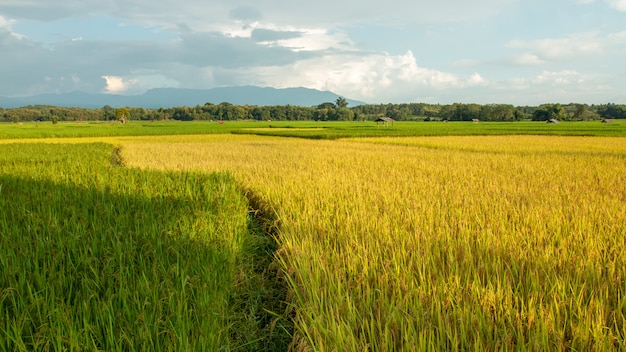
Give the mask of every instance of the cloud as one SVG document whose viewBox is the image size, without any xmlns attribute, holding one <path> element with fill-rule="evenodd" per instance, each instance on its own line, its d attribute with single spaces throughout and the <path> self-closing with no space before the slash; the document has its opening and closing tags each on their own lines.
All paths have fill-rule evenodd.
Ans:
<svg viewBox="0 0 626 352">
<path fill-rule="evenodd" d="M 274 45 L 286 48 L 296 52 L 303 51 L 312 51 L 335 50 L 351 50 L 354 45 L 345 33 L 341 32 L 336 32 L 332 33 L 322 29 L 301 29 L 301 35 L 274 41 L 261 42 L 266 45 L 274 46 Z"/>
<path fill-rule="evenodd" d="M 543 103 L 557 102 L 564 103 L 580 102 L 587 103 L 603 103 L 619 101 L 624 101 L 626 95 L 623 91 L 615 90 L 615 82 L 624 79 L 624 75 L 619 77 L 603 74 L 582 72 L 565 68 L 564 70 L 544 70 L 525 76 L 519 76 L 490 83 L 488 94 L 496 101 L 521 105 L 537 105 Z"/>
<path fill-rule="evenodd" d="M 164 52 L 169 53 L 176 62 L 202 67 L 209 66 L 215 66 L 233 68 L 268 65 L 273 64 L 278 65 L 290 63 L 298 59 L 300 55 L 292 50 L 278 45 L 272 46 L 262 42 L 257 42 L 251 37 L 230 37 L 214 32 L 196 33 L 182 35 L 179 40 L 171 46 L 165 47 Z"/>
<path fill-rule="evenodd" d="M 548 84 L 554 86 L 558 86 L 569 85 L 573 83 L 580 85 L 584 84 L 587 79 L 582 75 L 576 71 L 572 70 L 563 70 L 558 72 L 544 71 L 532 78 L 532 83 L 539 84 Z"/>
<path fill-rule="evenodd" d="M 626 13 L 626 0 L 607 0 L 610 6 L 620 11 L 625 11 Z"/>
<path fill-rule="evenodd" d="M 15 21 L 5 19 L 3 16 L 0 16 L 0 28 L 10 28 L 10 25 Z"/>
<path fill-rule="evenodd" d="M 107 75 L 101 77 L 106 80 L 106 85 L 103 91 L 110 94 L 116 94 L 121 93 L 127 90 L 129 85 L 133 85 L 136 81 L 129 81 L 125 82 L 122 77 L 116 76 L 105 76 Z"/>
<path fill-rule="evenodd" d="M 85 16 L 92 13 L 112 12 L 116 6 L 115 1 L 111 2 L 92 0 L 67 0 L 54 2 L 50 2 L 45 0 L 3 0 L 0 8 L 4 14 L 17 18 L 23 18 L 47 21 L 63 18 Z"/>
<path fill-rule="evenodd" d="M 487 81 L 479 73 L 474 73 L 468 76 L 463 76 L 419 66 L 412 52 L 408 51 L 403 55 L 340 53 L 301 60 L 289 65 L 254 68 L 240 74 L 249 80 L 244 84 L 251 84 L 286 87 L 301 86 L 336 92 L 349 97 L 366 101 L 404 101 L 414 101 L 414 95 L 416 91 L 422 92 L 443 91 L 447 89 L 461 89 L 486 85 Z"/>
<path fill-rule="evenodd" d="M 230 11 L 229 16 L 231 19 L 243 21 L 255 21 L 262 20 L 263 16 L 260 10 L 255 7 L 249 6 L 242 6 L 234 8 Z"/>
<path fill-rule="evenodd" d="M 521 51 L 505 58 L 491 61 L 491 63 L 507 66 L 546 67 L 554 67 L 566 65 L 578 65 L 597 69 L 601 65 L 601 71 L 617 68 L 621 65 L 618 58 L 623 56 L 626 52 L 626 31 L 614 33 L 602 33 L 595 31 L 594 32 L 578 33 L 559 38 L 545 38 L 527 41 L 519 40 L 512 40 L 505 44 L 505 48 L 515 51 Z M 484 61 L 479 64 L 486 64 Z"/>
<path fill-rule="evenodd" d="M 0 77 L 11 84 L 0 85 L 0 95 L 31 94 L 74 90 L 128 94 L 135 94 L 154 87 L 208 88 L 218 86 L 251 84 L 280 87 L 302 86 L 332 91 L 347 97 L 373 102 L 431 101 L 436 102 L 465 101 L 516 102 L 527 96 L 541 100 L 545 97 L 580 95 L 584 101 L 622 89 L 623 58 L 626 53 L 626 31 L 606 33 L 616 26 L 588 26 L 598 13 L 567 19 L 567 23 L 581 32 L 569 34 L 555 22 L 543 2 L 530 12 L 534 13 L 532 28 L 521 26 L 520 13 L 528 14 L 526 3 L 516 0 L 444 0 L 435 2 L 423 0 L 363 0 L 358 4 L 325 0 L 310 2 L 227 0 L 162 0 L 157 2 L 145 0 L 64 0 L 55 4 L 45 0 L 2 0 L 0 7 Z M 45 28 L 73 23 L 74 27 L 58 36 L 36 37 L 19 25 L 28 18 Z M 624 6 L 624 0 L 577 0 L 578 3 L 603 2 L 618 10 Z M 573 6 L 590 12 L 598 7 L 610 12 L 607 6 Z M 541 26 L 547 17 L 552 27 L 548 30 Z M 554 33 L 549 37 L 531 37 L 538 33 Z M 84 24 L 92 25 L 91 31 L 83 32 Z M 616 74 L 595 74 L 612 69 Z M 440 34 L 436 40 L 428 32 Z"/>
<path fill-rule="evenodd" d="M 604 0 L 609 6 L 619 11 L 626 11 L 626 0 Z M 589 4 L 594 3 L 597 1 L 595 0 L 577 0 L 578 3 L 585 4 Z"/>
<path fill-rule="evenodd" d="M 42 20 L 51 20 L 70 17 L 78 18 L 96 14 L 120 18 L 133 22 L 175 28 L 182 24 L 195 31 L 203 31 L 214 30 L 228 21 L 258 22 L 262 20 L 268 23 L 281 26 L 297 24 L 304 27 L 319 26 L 323 27 L 364 23 L 383 23 L 397 25 L 434 23 L 471 20 L 493 16 L 516 0 L 477 0 L 470 2 L 458 0 L 442 0 L 435 2 L 424 0 L 390 0 L 383 2 L 376 0 L 363 0 L 358 3 L 330 0 L 320 0 L 311 2 L 269 1 L 250 6 L 250 0 L 214 0 L 210 1 L 194 0 L 161 0 L 157 2 L 149 0 L 67 0 L 53 3 L 47 0 L 3 0 L 1 7 L 4 13 L 15 17 Z M 401 9 L 394 12 L 388 9 Z"/>
<path fill-rule="evenodd" d="M 538 55 L 531 53 L 522 53 L 522 54 L 512 57 L 510 60 L 513 64 L 525 66 L 528 65 L 536 66 L 534 65 L 541 65 L 545 63 L 545 60 L 541 59 Z"/>
<path fill-rule="evenodd" d="M 293 31 L 287 30 L 283 31 L 271 29 L 263 28 L 257 28 L 252 30 L 250 37 L 254 40 L 258 42 L 265 42 L 272 43 L 281 40 L 292 39 L 301 37 L 304 33 L 301 31 Z"/>
<path fill-rule="evenodd" d="M 6 19 L 6 18 L 0 15 L 0 31 L 5 31 L 3 32 L 8 33 L 12 36 L 17 39 L 24 39 L 27 37 L 23 35 L 13 31 L 12 26 L 15 22 L 15 20 L 10 19 Z"/>
<path fill-rule="evenodd" d="M 516 40 L 509 41 L 506 45 L 507 48 L 518 49 L 526 49 L 530 51 L 519 57 L 520 63 L 525 62 L 531 64 L 535 64 L 540 63 L 545 60 L 573 59 L 583 56 L 591 56 L 604 54 L 605 40 L 596 32 L 580 33 L 561 38 L 548 38 L 528 41 Z"/>
</svg>

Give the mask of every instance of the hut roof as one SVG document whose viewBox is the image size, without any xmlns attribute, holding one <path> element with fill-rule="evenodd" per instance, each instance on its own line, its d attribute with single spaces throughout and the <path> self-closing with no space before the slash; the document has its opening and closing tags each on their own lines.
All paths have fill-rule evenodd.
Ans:
<svg viewBox="0 0 626 352">
<path fill-rule="evenodd" d="M 395 120 L 389 117 L 380 117 L 376 119 L 375 122 L 394 122 Z"/>
</svg>

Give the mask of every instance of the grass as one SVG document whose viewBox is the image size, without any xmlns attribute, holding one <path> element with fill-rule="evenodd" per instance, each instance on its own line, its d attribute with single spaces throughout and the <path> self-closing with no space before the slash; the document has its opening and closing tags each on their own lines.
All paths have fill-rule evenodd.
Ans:
<svg viewBox="0 0 626 352">
<path fill-rule="evenodd" d="M 47 350 L 105 350 L 109 351 L 148 350 L 162 351 L 199 350 L 273 350 L 289 343 L 289 336 L 278 330 L 270 340 L 269 330 L 281 311 L 273 315 L 263 310 L 280 307 L 275 301 L 282 294 L 280 285 L 268 285 L 267 261 L 274 249 L 273 240 L 260 231 L 255 219 L 249 215 L 247 200 L 232 177 L 224 173 L 209 174 L 138 171 L 117 166 L 122 161 L 114 148 L 106 144 L 5 144 L 0 159 L 0 268 L 0 351 Z M 277 297 L 265 297 L 268 292 Z"/>
<path fill-rule="evenodd" d="M 222 134 L 227 133 L 250 134 L 318 139 L 331 139 L 365 137 L 388 137 L 462 135 L 561 135 L 584 136 L 626 136 L 626 121 L 615 120 L 607 124 L 598 121 L 580 122 L 565 122 L 558 124 L 548 124 L 544 122 L 452 122 L 448 123 L 434 122 L 397 122 L 392 126 L 387 127 L 370 122 L 331 122 L 297 121 L 261 122 L 243 121 L 227 121 L 223 124 L 204 121 L 181 122 L 177 121 L 132 121 L 126 124 L 98 122 L 76 123 L 60 123 L 56 125 L 46 123 L 0 124 L 0 139 L 61 138 L 131 136 L 208 134 Z"/>
<path fill-rule="evenodd" d="M 373 122 L 337 122 L 293 123 L 271 124 L 269 128 L 237 129 L 232 132 L 242 134 L 251 133 L 259 135 L 291 137 L 314 139 L 331 139 L 369 137 L 396 137 L 419 136 L 479 135 L 558 135 L 581 136 L 626 136 L 626 121 L 618 121 L 607 124 L 598 121 L 582 122 L 565 122 L 558 124 L 548 124 L 544 122 L 527 122 L 482 122 L 478 123 L 466 122 L 397 122 L 392 126 L 377 125 Z"/>
<path fill-rule="evenodd" d="M 257 123 L 251 122 L 229 122 L 222 124 L 215 122 L 202 121 L 196 122 L 164 121 L 131 121 L 125 124 L 109 122 L 61 122 L 55 125 L 48 122 L 39 122 L 15 124 L 9 123 L 0 124 L 0 139 L 60 138 L 108 137 L 117 136 L 166 135 L 202 134 L 229 133 L 235 129 L 253 126 L 267 126 L 267 123 L 261 122 Z"/>
</svg>

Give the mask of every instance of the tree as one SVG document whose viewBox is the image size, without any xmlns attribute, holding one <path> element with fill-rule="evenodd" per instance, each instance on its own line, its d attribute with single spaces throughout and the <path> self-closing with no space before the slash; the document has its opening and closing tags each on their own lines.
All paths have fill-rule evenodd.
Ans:
<svg viewBox="0 0 626 352">
<path fill-rule="evenodd" d="M 108 105 L 106 105 L 102 107 L 102 113 L 104 120 L 112 120 L 116 119 L 116 114 L 115 109 Z"/>
<path fill-rule="evenodd" d="M 258 106 L 253 108 L 251 113 L 253 118 L 253 119 L 261 121 L 266 121 L 271 119 L 271 116 L 269 108 L 264 106 L 260 107 L 259 108 Z"/>
<path fill-rule="evenodd" d="M 339 108 L 346 108 L 348 105 L 348 103 L 346 99 L 342 97 L 338 97 L 335 102 L 335 105 Z"/>
<path fill-rule="evenodd" d="M 538 109 L 533 112 L 533 121 L 547 121 L 553 119 L 560 120 L 563 116 L 563 107 L 558 103 L 556 104 L 547 104 L 541 105 Z"/>
<path fill-rule="evenodd" d="M 488 121 L 511 121 L 517 119 L 515 115 L 515 109 L 512 105 L 500 104 L 491 104 L 482 106 L 480 113 L 481 119 Z"/>
<path fill-rule="evenodd" d="M 124 108 L 118 108 L 116 111 L 116 117 L 119 122 L 124 123 L 130 118 L 130 113 L 128 108 L 122 107 Z"/>
<path fill-rule="evenodd" d="M 343 121 L 350 121 L 354 120 L 355 115 L 353 111 L 345 107 L 341 108 L 337 108 L 335 112 L 336 114 L 336 120 Z"/>
<path fill-rule="evenodd" d="M 612 103 L 607 104 L 599 106 L 597 110 L 598 114 L 603 118 L 610 119 L 615 119 L 626 118 L 626 105 L 619 105 Z"/>
<path fill-rule="evenodd" d="M 330 102 L 325 102 L 317 106 L 318 109 L 333 109 L 337 106 L 334 103 Z"/>
<path fill-rule="evenodd" d="M 573 116 L 573 120 L 583 120 L 584 112 L 585 114 L 586 109 L 585 105 L 581 104 L 576 104 L 575 112 L 574 112 Z"/>
<path fill-rule="evenodd" d="M 314 113 L 314 119 L 320 121 L 325 121 L 329 120 L 329 111 L 331 110 L 324 108 L 318 108 Z"/>
</svg>

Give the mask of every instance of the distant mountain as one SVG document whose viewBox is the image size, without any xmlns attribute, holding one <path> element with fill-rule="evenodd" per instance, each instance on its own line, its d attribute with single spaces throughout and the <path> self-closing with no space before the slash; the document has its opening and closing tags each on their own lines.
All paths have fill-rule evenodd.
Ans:
<svg viewBox="0 0 626 352">
<path fill-rule="evenodd" d="M 281 89 L 251 86 L 238 86 L 208 89 L 190 89 L 164 88 L 152 89 L 140 95 L 130 96 L 106 94 L 93 94 L 81 92 L 74 92 L 59 94 L 46 94 L 26 97 L 12 98 L 0 97 L 0 107 L 11 108 L 33 105 L 48 105 L 66 107 L 100 108 L 106 105 L 113 107 L 122 107 L 165 108 L 177 106 L 194 106 L 209 103 L 217 104 L 227 102 L 236 105 L 255 105 L 259 106 L 276 105 L 315 106 L 325 102 L 335 102 L 340 95 L 331 92 L 305 88 L 287 88 Z M 347 99 L 349 107 L 366 104 L 364 102 Z"/>
</svg>

